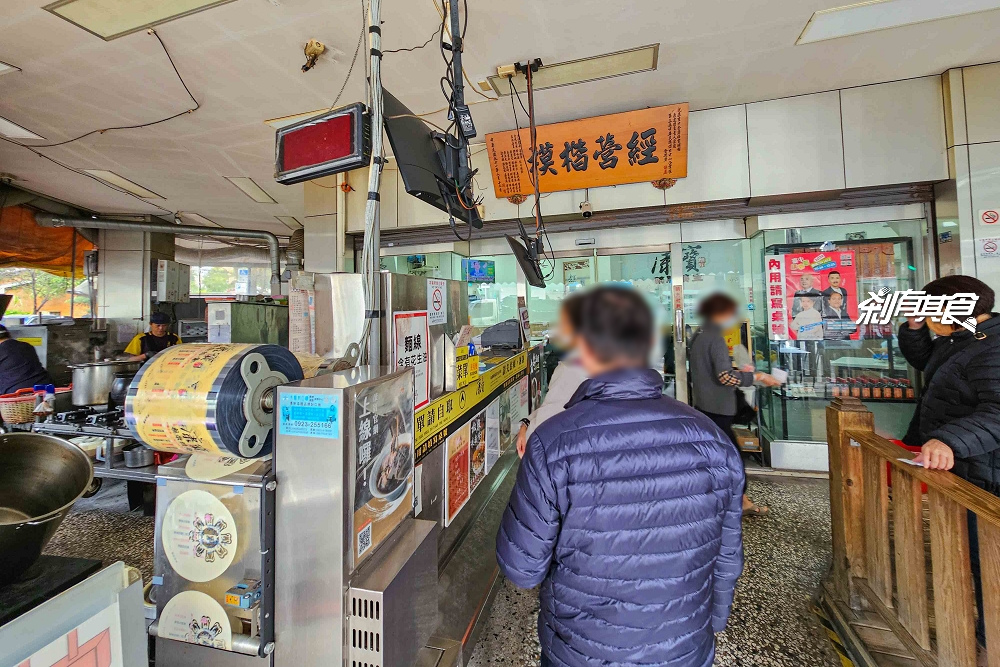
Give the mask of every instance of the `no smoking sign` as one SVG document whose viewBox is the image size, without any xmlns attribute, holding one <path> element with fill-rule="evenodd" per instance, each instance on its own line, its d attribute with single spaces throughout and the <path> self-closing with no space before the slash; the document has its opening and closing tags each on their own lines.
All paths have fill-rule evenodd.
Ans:
<svg viewBox="0 0 1000 667">
<path fill-rule="evenodd" d="M 1000 220 L 1000 209 L 985 209 L 979 211 L 979 218 L 981 223 L 989 225 L 997 224 Z"/>
<path fill-rule="evenodd" d="M 996 258 L 1000 257 L 1000 239 L 996 238 L 985 238 L 977 241 L 979 256 L 982 258 Z"/>
<path fill-rule="evenodd" d="M 428 323 L 430 326 L 444 324 L 447 322 L 447 302 L 446 298 L 447 290 L 447 281 L 442 279 L 427 279 L 427 301 Z"/>
</svg>

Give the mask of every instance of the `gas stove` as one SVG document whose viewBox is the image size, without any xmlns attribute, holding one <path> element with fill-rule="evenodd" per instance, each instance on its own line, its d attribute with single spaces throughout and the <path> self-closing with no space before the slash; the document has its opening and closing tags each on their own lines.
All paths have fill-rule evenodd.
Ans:
<svg viewBox="0 0 1000 667">
<path fill-rule="evenodd" d="M 44 421 L 35 423 L 32 430 L 36 432 L 54 434 L 66 436 L 85 435 L 120 438 L 131 438 L 131 433 L 125 425 L 124 412 L 124 407 L 102 407 L 86 407 L 53 414 Z"/>
</svg>

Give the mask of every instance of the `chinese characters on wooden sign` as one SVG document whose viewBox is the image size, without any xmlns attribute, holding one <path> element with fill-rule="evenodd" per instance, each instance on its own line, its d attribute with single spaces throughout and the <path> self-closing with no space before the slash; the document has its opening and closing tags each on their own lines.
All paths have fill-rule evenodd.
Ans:
<svg viewBox="0 0 1000 667">
<path fill-rule="evenodd" d="M 541 126 L 537 128 L 538 146 L 531 150 L 529 128 L 486 135 L 486 144 L 497 198 L 533 194 L 532 165 L 538 160 L 539 192 L 552 192 L 657 180 L 665 178 L 682 178 L 687 176 L 688 104 L 684 103 Z"/>
</svg>

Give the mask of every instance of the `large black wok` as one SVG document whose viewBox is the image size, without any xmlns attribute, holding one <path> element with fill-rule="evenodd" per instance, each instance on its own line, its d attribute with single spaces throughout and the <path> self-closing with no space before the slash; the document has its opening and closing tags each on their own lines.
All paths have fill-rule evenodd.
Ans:
<svg viewBox="0 0 1000 667">
<path fill-rule="evenodd" d="M 0 585 L 14 581 L 36 560 L 72 506 L 83 494 L 91 483 L 93 470 L 89 457 L 77 446 L 57 437 L 32 433 L 0 434 Z"/>
</svg>

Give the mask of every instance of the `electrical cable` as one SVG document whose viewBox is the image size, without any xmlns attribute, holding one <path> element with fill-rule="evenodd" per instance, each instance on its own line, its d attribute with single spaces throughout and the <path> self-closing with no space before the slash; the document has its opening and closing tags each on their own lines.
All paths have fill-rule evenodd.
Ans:
<svg viewBox="0 0 1000 667">
<path fill-rule="evenodd" d="M 398 114 L 396 115 L 386 117 L 386 119 L 412 118 L 416 118 L 440 131 L 445 134 L 448 134 L 448 132 L 440 126 L 436 124 L 431 121 L 427 120 L 420 115 L 416 114 Z"/>
<path fill-rule="evenodd" d="M 109 188 L 133 198 L 156 208 L 163 212 L 172 216 L 176 213 L 151 201 L 101 179 L 80 169 L 70 166 L 35 149 L 35 148 L 4 137 L 0 136 L 0 140 L 28 150 L 37 156 L 47 160 L 61 167 L 77 174 L 91 179 Z"/>
<path fill-rule="evenodd" d="M 366 16 L 364 0 L 361 0 L 362 16 L 361 29 L 358 42 L 348 72 L 340 89 L 334 101 L 329 108 L 330 112 L 335 109 L 350 80 L 360 52 L 361 46 L 364 40 L 364 36 L 367 28 Z"/>
<path fill-rule="evenodd" d="M 407 52 L 413 52 L 427 47 L 439 33 L 439 28 L 436 27 L 431 36 L 422 44 L 418 46 L 407 48 L 384 50 L 383 54 Z"/>
<path fill-rule="evenodd" d="M 114 131 L 145 128 L 160 124 L 199 110 L 201 106 L 199 102 L 192 93 L 179 71 L 163 41 L 155 30 L 151 28 L 147 32 L 156 38 L 182 86 L 195 106 L 193 107 L 158 120 L 139 124 L 109 127 L 93 130 L 68 140 L 53 143 L 32 145 L 31 148 L 48 148 L 61 146 L 75 142 L 95 134 L 103 134 L 107 132 Z"/>
<path fill-rule="evenodd" d="M 384 156 L 383 134 L 384 112 L 381 77 L 381 36 L 379 28 L 380 22 L 380 0 L 370 0 L 367 24 L 370 42 L 370 75 L 368 81 L 370 106 L 372 113 L 372 155 L 369 167 L 368 194 L 365 211 L 365 230 L 363 239 L 362 262 L 363 286 L 366 313 L 362 334 L 359 343 L 359 359 L 363 363 L 380 364 L 380 359 L 371 359 L 372 319 L 380 319 L 380 244 L 377 237 L 380 180 Z M 375 332 L 375 336 L 380 336 L 380 332 Z"/>
</svg>

